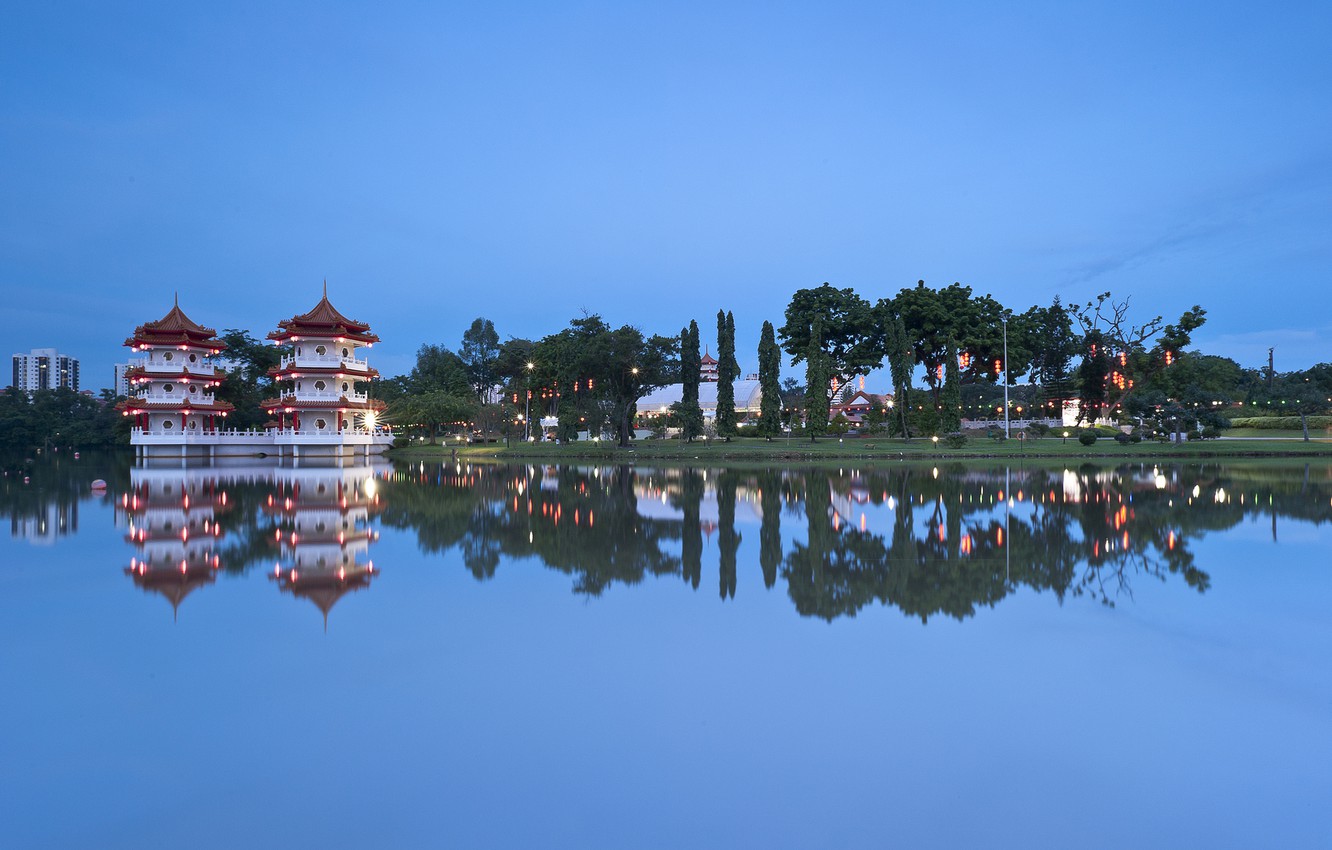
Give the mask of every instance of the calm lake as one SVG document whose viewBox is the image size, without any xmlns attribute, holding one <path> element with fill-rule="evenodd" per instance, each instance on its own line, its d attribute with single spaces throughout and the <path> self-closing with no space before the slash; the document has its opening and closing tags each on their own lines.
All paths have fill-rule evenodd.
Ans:
<svg viewBox="0 0 1332 850">
<path fill-rule="evenodd" d="M 6 461 L 0 487 L 0 720 L 0 847 L 1169 847 L 1332 847 L 1332 465 L 1299 461 L 1208 464 L 724 468 L 431 464 L 291 468 L 268 464 L 134 468 L 124 456 L 63 455 Z"/>
</svg>

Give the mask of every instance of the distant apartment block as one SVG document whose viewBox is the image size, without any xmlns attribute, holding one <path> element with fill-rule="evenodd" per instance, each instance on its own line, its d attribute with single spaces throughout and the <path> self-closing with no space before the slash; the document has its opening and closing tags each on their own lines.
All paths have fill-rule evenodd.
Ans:
<svg viewBox="0 0 1332 850">
<path fill-rule="evenodd" d="M 27 392 L 62 387 L 66 387 L 77 392 L 80 388 L 79 360 L 60 354 L 53 348 L 32 349 L 28 354 L 13 354 L 13 373 L 12 386 Z"/>
<path fill-rule="evenodd" d="M 142 365 L 139 361 L 131 361 L 126 363 L 120 363 L 114 364 L 114 376 L 112 386 L 116 397 L 128 397 L 130 394 L 130 384 L 127 372 L 134 367 Z"/>
</svg>

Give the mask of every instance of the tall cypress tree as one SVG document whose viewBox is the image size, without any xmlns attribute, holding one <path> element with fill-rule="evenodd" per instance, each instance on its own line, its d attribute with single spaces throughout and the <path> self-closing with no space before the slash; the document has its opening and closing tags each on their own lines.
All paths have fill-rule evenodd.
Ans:
<svg viewBox="0 0 1332 850">
<path fill-rule="evenodd" d="M 765 321 L 762 327 L 761 338 L 758 353 L 761 403 L 758 427 L 759 433 L 770 441 L 781 432 L 781 407 L 782 403 L 780 381 L 781 351 L 775 341 L 775 330 L 771 322 Z"/>
<path fill-rule="evenodd" d="M 961 393 L 957 346 L 953 338 L 949 337 L 946 350 L 945 375 L 938 418 L 940 431 L 946 433 L 957 432 L 961 426 Z"/>
<path fill-rule="evenodd" d="M 683 437 L 688 443 L 703 433 L 703 416 L 699 401 L 699 389 L 701 362 L 699 332 L 696 321 L 691 320 L 689 327 L 681 331 L 681 366 L 683 387 L 682 398 L 677 407 L 677 414 L 680 418 Z"/>
<path fill-rule="evenodd" d="M 716 424 L 718 434 L 728 442 L 737 433 L 737 419 L 734 396 L 734 382 L 738 376 L 739 368 L 735 356 L 734 321 L 731 313 L 719 311 L 717 316 L 718 326 L 718 375 L 719 381 L 717 393 Z"/>
<path fill-rule="evenodd" d="M 913 360 L 911 348 L 906 336 L 904 321 L 900 315 L 888 315 L 884 322 L 885 345 L 894 387 L 895 404 L 900 418 L 901 433 L 905 439 L 910 440 L 908 421 L 910 383 Z"/>
<path fill-rule="evenodd" d="M 812 443 L 817 436 L 827 432 L 829 416 L 829 390 L 831 378 L 831 366 L 830 359 L 822 346 L 822 319 L 816 319 L 812 328 L 806 357 L 807 363 L 807 374 L 805 404 L 806 427 Z"/>
</svg>

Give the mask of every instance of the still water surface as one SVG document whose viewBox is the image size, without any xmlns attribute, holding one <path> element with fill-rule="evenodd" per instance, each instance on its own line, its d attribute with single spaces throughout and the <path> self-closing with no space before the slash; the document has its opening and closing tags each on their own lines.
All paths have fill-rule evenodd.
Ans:
<svg viewBox="0 0 1332 850">
<path fill-rule="evenodd" d="M 1057 847 L 1332 847 L 1332 682 L 1332 557 L 1332 468 L 1322 463 L 1095 466 L 888 466 L 868 469 L 564 467 L 428 464 L 289 469 L 272 465 L 140 469 L 116 457 L 7 462 L 0 507 L 11 533 L 0 536 L 0 847 Z"/>
</svg>

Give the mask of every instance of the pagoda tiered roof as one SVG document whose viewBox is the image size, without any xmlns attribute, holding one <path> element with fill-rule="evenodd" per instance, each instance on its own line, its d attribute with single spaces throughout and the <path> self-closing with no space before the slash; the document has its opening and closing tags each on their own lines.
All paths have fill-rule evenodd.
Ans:
<svg viewBox="0 0 1332 850">
<path fill-rule="evenodd" d="M 208 349 L 213 354 L 218 354 L 228 346 L 216 338 L 216 330 L 202 326 L 190 319 L 179 306 L 177 299 L 168 313 L 161 320 L 146 323 L 135 328 L 133 336 L 125 341 L 123 345 L 136 349 L 158 346 L 190 346 Z"/>
<path fill-rule="evenodd" d="M 310 410 L 342 410 L 353 411 L 372 410 L 377 411 L 386 408 L 386 403 L 378 399 L 372 399 L 362 402 L 350 400 L 344 395 L 336 400 L 316 400 L 302 399 L 297 396 L 266 399 L 261 402 L 260 407 L 266 410 L 284 409 L 305 411 Z"/>
<path fill-rule="evenodd" d="M 279 322 L 279 330 L 268 333 L 267 338 L 282 343 L 297 341 L 302 337 L 327 338 L 357 342 L 368 345 L 378 342 L 379 338 L 369 331 L 369 325 L 346 317 L 332 305 L 327 296 L 327 287 L 325 282 L 323 295 L 318 303 L 310 311 Z"/>
<path fill-rule="evenodd" d="M 220 386 L 228 373 L 218 367 L 211 367 L 211 372 L 198 372 L 187 369 L 184 364 L 173 364 L 164 367 L 162 371 L 152 371 L 144 365 L 136 365 L 124 371 L 124 377 L 132 383 L 149 380 L 176 380 L 182 382 L 195 382 L 210 386 Z"/>
<path fill-rule="evenodd" d="M 327 376 L 331 377 L 344 376 L 359 380 L 369 380 L 380 376 L 379 371 L 372 367 L 358 367 L 344 364 L 337 366 L 304 366 L 291 362 L 283 366 L 269 368 L 267 374 L 275 380 L 292 380 L 302 377 Z"/>
<path fill-rule="evenodd" d="M 159 400 L 150 400 L 137 397 L 133 397 L 117 404 L 117 409 L 131 415 L 151 411 L 170 411 L 184 413 L 194 412 L 215 413 L 224 413 L 233 411 L 235 407 L 232 403 L 224 401 L 200 402 L 192 402 L 188 397 L 179 401 Z"/>
<path fill-rule="evenodd" d="M 295 568 L 283 573 L 280 567 L 270 574 L 270 579 L 277 581 L 280 591 L 308 599 L 322 612 L 326 629 L 329 612 L 342 596 L 368 587 L 379 571 L 371 564 L 356 564 L 349 568 L 300 570 Z"/>
<path fill-rule="evenodd" d="M 200 587 L 214 583 L 219 566 L 217 558 L 192 561 L 187 559 L 170 565 L 156 566 L 144 561 L 132 560 L 130 567 L 125 569 L 125 573 L 131 576 L 136 586 L 146 591 L 158 593 L 168 600 L 176 613 L 184 598 Z"/>
</svg>

